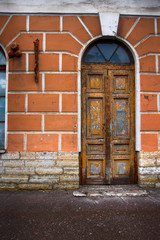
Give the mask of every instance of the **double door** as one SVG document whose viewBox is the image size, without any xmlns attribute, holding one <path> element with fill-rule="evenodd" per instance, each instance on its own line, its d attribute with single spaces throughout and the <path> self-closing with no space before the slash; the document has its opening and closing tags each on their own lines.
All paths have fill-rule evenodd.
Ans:
<svg viewBox="0 0 160 240">
<path fill-rule="evenodd" d="M 102 65 L 94 64 L 89 66 L 85 65 L 82 68 L 82 137 L 81 135 L 82 143 L 82 150 L 81 154 L 82 160 L 82 184 L 130 184 L 135 182 L 136 177 L 135 146 L 135 107 L 134 100 L 135 102 L 134 85 L 134 66 Z"/>
</svg>

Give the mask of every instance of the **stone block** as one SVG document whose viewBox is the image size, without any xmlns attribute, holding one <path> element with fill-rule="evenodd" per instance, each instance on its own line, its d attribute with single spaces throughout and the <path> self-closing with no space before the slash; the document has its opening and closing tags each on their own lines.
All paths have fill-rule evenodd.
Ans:
<svg viewBox="0 0 160 240">
<path fill-rule="evenodd" d="M 152 175 L 156 174 L 160 174 L 160 167 L 139 167 L 138 172 L 139 170 L 139 174 L 143 175 L 148 174 Z"/>
<path fill-rule="evenodd" d="M 59 181 L 59 176 L 49 175 L 45 176 L 47 175 L 41 176 L 33 175 L 35 176 L 30 176 L 29 182 L 32 183 L 53 183 L 51 184 L 56 183 L 60 182 Z"/>
<path fill-rule="evenodd" d="M 142 183 L 154 183 L 158 181 L 157 175 L 139 175 L 139 182 Z"/>
<path fill-rule="evenodd" d="M 79 176 L 77 175 L 61 175 L 60 178 L 60 183 L 69 182 L 78 182 L 79 180 Z"/>
<path fill-rule="evenodd" d="M 17 175 L 23 175 L 34 174 L 35 173 L 35 169 L 33 167 L 29 167 L 17 168 L 12 168 L 6 167 L 5 172 L 7 174 L 12 175 L 10 174 Z"/>
<path fill-rule="evenodd" d="M 35 152 L 24 152 L 20 153 L 20 159 L 27 160 L 35 159 Z"/>
<path fill-rule="evenodd" d="M 3 161 L 0 160 L 0 167 L 4 166 L 3 165 Z"/>
<path fill-rule="evenodd" d="M 79 165 L 79 163 L 77 159 L 73 160 L 74 159 L 70 160 L 72 159 L 67 159 L 63 160 L 57 160 L 57 166 L 64 167 L 78 167 Z"/>
<path fill-rule="evenodd" d="M 61 174 L 63 173 L 63 169 L 61 168 L 56 167 L 54 168 L 38 168 L 37 166 L 36 171 L 36 173 L 40 175 L 49 175 L 47 174 L 51 175 L 54 174 L 52 175 L 56 174 L 54 175 L 58 174 L 56 175 Z"/>
<path fill-rule="evenodd" d="M 67 167 L 65 167 L 64 170 L 64 174 L 78 175 L 79 173 L 79 168 L 77 167 L 72 168 L 71 166 L 71 168 Z"/>
<path fill-rule="evenodd" d="M 79 157 L 77 152 L 59 152 L 58 155 L 58 159 L 67 159 L 65 160 L 70 159 L 77 159 L 78 161 L 78 157 Z"/>
<path fill-rule="evenodd" d="M 51 190 L 52 189 L 52 185 L 50 184 L 45 184 L 47 183 L 43 184 L 45 183 L 41 184 L 30 183 L 26 184 L 19 184 L 18 187 L 19 189 L 34 190 Z"/>
<path fill-rule="evenodd" d="M 13 183 L 26 183 L 27 182 L 29 177 L 26 175 L 2 175 L 0 179 L 0 182 L 3 182 L 10 183 L 8 182 Z"/>
<path fill-rule="evenodd" d="M 3 174 L 4 172 L 4 167 L 1 167 L 0 170 L 0 174 Z"/>
<path fill-rule="evenodd" d="M 148 158 L 146 159 L 139 159 L 139 166 L 142 167 L 149 166 L 153 167 L 156 166 L 156 159 L 154 158 Z"/>
<path fill-rule="evenodd" d="M 24 167 L 24 161 L 22 160 L 4 160 L 3 162 L 3 166 L 6 167 L 14 167 L 12 168 L 17 167 Z"/>
<path fill-rule="evenodd" d="M 8 153 L 6 153 L 1 155 L 1 159 L 4 160 L 15 160 L 20 158 L 20 156 L 19 152 L 10 153 L 12 152 Z"/>
<path fill-rule="evenodd" d="M 55 165 L 55 160 L 36 160 L 28 161 L 30 160 L 26 161 L 28 160 L 25 161 L 25 166 L 34 167 L 43 167 L 41 168 L 45 167 L 43 168 L 50 167 L 54 167 Z"/>
<path fill-rule="evenodd" d="M 157 166 L 160 166 L 160 158 L 157 158 Z"/>
<path fill-rule="evenodd" d="M 156 183 L 155 187 L 158 188 L 160 188 L 160 182 Z"/>
<path fill-rule="evenodd" d="M 53 160 L 51 159 L 57 159 L 57 152 L 36 152 L 36 159 L 42 160 L 41 159 L 43 160 L 44 159 L 48 160 L 49 159 Z"/>
<path fill-rule="evenodd" d="M 0 190 L 6 190 L 17 189 L 17 185 L 13 183 L 0 183 Z"/>
</svg>

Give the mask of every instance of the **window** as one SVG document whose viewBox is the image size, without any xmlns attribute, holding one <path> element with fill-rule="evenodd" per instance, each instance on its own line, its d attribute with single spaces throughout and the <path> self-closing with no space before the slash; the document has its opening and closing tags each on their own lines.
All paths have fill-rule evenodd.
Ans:
<svg viewBox="0 0 160 240">
<path fill-rule="evenodd" d="M 5 102 L 6 86 L 6 63 L 5 56 L 2 49 L 0 47 L 0 150 L 3 149 L 4 149 L 5 145 Z"/>
<path fill-rule="evenodd" d="M 100 63 L 119 64 L 129 64 L 134 63 L 133 57 L 132 56 L 128 50 L 125 45 L 116 40 L 100 40 L 98 41 L 93 43 L 85 53 L 82 61 L 85 63 Z"/>
</svg>

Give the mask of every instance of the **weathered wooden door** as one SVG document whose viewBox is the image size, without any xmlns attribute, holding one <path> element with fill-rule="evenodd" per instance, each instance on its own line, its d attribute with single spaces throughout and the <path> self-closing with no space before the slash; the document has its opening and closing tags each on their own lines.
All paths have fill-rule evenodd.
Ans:
<svg viewBox="0 0 160 240">
<path fill-rule="evenodd" d="M 134 160 L 135 144 L 135 128 L 134 85 L 134 65 L 127 66 L 106 64 L 91 64 L 82 66 L 82 154 L 81 152 L 82 160 L 82 184 L 123 184 L 134 183 L 135 177 L 135 164 Z"/>
</svg>

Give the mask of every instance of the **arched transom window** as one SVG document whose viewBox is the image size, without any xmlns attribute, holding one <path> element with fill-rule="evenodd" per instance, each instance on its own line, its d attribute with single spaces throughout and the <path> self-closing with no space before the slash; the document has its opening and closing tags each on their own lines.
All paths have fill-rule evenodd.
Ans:
<svg viewBox="0 0 160 240">
<path fill-rule="evenodd" d="M 85 53 L 82 60 L 83 63 L 99 63 L 118 64 L 130 64 L 134 63 L 133 57 L 132 56 L 130 52 L 125 45 L 120 42 L 116 40 L 99 40 L 90 45 L 90 46 Z"/>
</svg>

